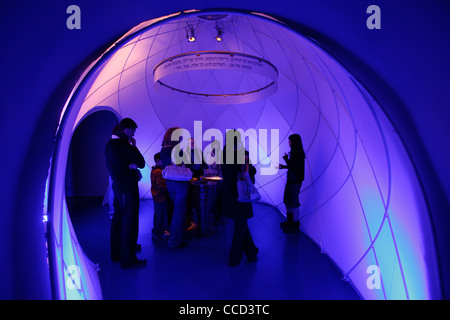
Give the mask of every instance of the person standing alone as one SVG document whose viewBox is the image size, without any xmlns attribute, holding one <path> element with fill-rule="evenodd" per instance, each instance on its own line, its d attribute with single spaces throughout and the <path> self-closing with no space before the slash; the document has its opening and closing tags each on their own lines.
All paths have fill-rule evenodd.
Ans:
<svg viewBox="0 0 450 320">
<path fill-rule="evenodd" d="M 146 260 L 139 260 L 136 256 L 137 242 L 139 226 L 139 195 L 138 182 L 140 178 L 138 168 L 144 168 L 145 164 L 145 160 L 136 146 L 136 141 L 134 135 L 138 125 L 131 118 L 123 118 L 119 124 L 119 130 L 114 134 L 118 137 L 117 139 L 111 138 L 108 142 L 105 149 L 105 154 L 108 171 L 113 181 L 112 186 L 115 198 L 115 206 L 114 215 L 111 221 L 111 233 L 110 237 L 111 251 L 111 258 L 113 262 L 119 262 L 124 269 L 146 266 Z"/>
</svg>

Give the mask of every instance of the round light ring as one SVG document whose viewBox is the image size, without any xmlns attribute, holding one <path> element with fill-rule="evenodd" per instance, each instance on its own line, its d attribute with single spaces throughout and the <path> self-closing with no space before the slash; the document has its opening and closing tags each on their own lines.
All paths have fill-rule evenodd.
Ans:
<svg viewBox="0 0 450 320">
<path fill-rule="evenodd" d="M 177 55 L 164 60 L 153 68 L 154 84 L 156 91 L 163 93 L 176 98 L 187 98 L 198 102 L 214 104 L 235 104 L 251 102 L 265 98 L 275 93 L 277 89 L 278 71 L 274 65 L 265 59 L 250 55 L 241 53 L 222 51 L 196 51 Z M 252 73 L 268 78 L 271 82 L 266 86 L 245 92 L 220 94 L 213 94 L 192 92 L 173 87 L 166 84 L 162 81 L 163 78 L 173 74 L 181 72 L 195 71 L 198 70 L 228 70 Z"/>
</svg>

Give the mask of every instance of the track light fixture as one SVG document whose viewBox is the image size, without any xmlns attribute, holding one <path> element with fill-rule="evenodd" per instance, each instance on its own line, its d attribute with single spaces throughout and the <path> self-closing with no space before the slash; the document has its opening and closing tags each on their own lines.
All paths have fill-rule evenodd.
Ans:
<svg viewBox="0 0 450 320">
<path fill-rule="evenodd" d="M 185 26 L 186 34 L 186 38 L 187 38 L 189 42 L 194 42 L 196 40 L 195 35 L 194 29 L 192 25 L 188 23 L 187 24 L 186 28 Z"/>
<path fill-rule="evenodd" d="M 221 41 L 223 40 L 223 30 L 217 23 L 216 21 L 216 25 L 215 28 L 217 32 L 216 33 L 215 39 L 220 42 Z"/>
</svg>

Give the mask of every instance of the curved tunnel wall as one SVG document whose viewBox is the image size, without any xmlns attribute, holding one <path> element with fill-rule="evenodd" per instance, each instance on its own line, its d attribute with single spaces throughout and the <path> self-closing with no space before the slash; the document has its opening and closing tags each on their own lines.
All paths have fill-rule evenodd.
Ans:
<svg viewBox="0 0 450 320">
<path fill-rule="evenodd" d="M 375 101 L 359 82 L 318 46 L 309 40 L 291 31 L 279 22 L 249 14 L 235 14 L 236 18 L 226 31 L 230 39 L 214 49 L 200 40 L 190 47 L 184 36 L 184 19 L 199 20 L 195 13 L 157 23 L 125 38 L 113 52 L 96 64 L 70 102 L 60 129 L 61 137 L 53 168 L 54 190 L 62 190 L 55 198 L 53 218 L 60 219 L 52 224 L 58 227 L 63 220 L 67 230 L 55 230 L 56 251 L 64 247 L 65 243 L 76 243 L 76 236 L 71 229 L 63 197 L 64 188 L 58 188 L 65 171 L 66 151 L 74 130 L 86 115 L 99 110 L 112 110 L 120 117 L 135 118 L 139 126 L 136 136 L 139 148 L 144 154 L 147 164 L 143 172 L 144 179 L 140 185 L 141 196 L 149 197 L 149 169 L 153 163 L 153 154 L 160 149 L 160 143 L 165 129 L 173 125 L 184 127 L 193 132 L 193 122 L 201 119 L 203 129 L 217 128 L 223 131 L 230 128 L 279 130 L 279 142 L 272 154 L 288 152 L 287 137 L 292 133 L 301 133 L 307 157 L 306 176 L 300 197 L 302 228 L 338 266 L 346 279 L 350 280 L 365 299 L 425 299 L 439 297 L 434 245 L 424 197 L 410 160 L 394 128 Z M 181 52 L 189 52 L 194 50 L 238 51 L 262 57 L 275 65 L 279 72 L 278 91 L 267 99 L 246 104 L 221 106 L 183 102 L 168 99 L 153 91 L 152 71 L 156 63 Z M 260 145 L 259 149 L 263 155 L 258 164 L 257 184 L 263 196 L 262 200 L 283 210 L 282 193 L 285 181 L 285 172 L 280 171 L 274 175 L 261 175 L 267 161 L 264 156 L 271 151 Z M 82 272 L 86 267 L 85 287 L 93 290 L 80 293 L 80 298 L 101 298 L 93 264 L 79 251 L 68 265 L 63 252 L 70 254 L 70 250 L 62 250 L 59 278 L 61 297 L 66 297 L 65 279 L 67 266 L 83 260 Z M 370 287 L 371 266 L 380 267 L 380 289 Z M 202 27 L 198 28 L 200 39 L 202 30 L 209 32 L 208 22 L 201 21 Z M 190 80 L 194 88 L 195 79 Z"/>
</svg>

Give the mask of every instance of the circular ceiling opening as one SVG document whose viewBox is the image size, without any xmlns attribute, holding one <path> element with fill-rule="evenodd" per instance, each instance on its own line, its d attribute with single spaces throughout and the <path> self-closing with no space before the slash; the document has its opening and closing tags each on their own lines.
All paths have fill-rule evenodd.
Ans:
<svg viewBox="0 0 450 320">
<path fill-rule="evenodd" d="M 195 52 L 183 53 L 166 59 L 155 66 L 153 70 L 153 80 L 157 91 L 174 98 L 185 99 L 193 99 L 198 102 L 209 104 L 235 104 L 251 102 L 266 98 L 277 91 L 278 69 L 271 63 L 261 58 L 237 52 L 221 51 L 197 51 Z M 189 79 L 189 87 L 193 87 L 195 91 L 179 88 L 183 83 L 184 78 Z M 243 83 L 248 84 L 243 87 Z"/>
</svg>

